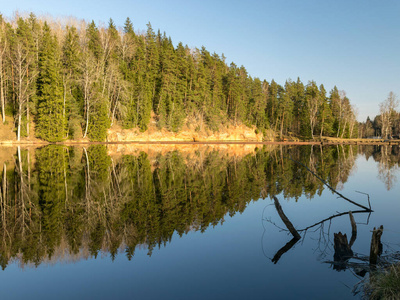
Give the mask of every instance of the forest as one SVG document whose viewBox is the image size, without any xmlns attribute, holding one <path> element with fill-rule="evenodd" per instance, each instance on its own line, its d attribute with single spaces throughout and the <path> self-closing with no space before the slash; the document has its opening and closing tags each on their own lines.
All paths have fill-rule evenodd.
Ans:
<svg viewBox="0 0 400 300">
<path fill-rule="evenodd" d="M 221 126 L 242 124 L 254 128 L 257 133 L 272 129 L 278 137 L 293 136 L 308 139 L 320 136 L 347 138 L 358 136 L 357 112 L 343 90 L 339 90 L 336 86 L 328 93 L 323 85 L 310 80 L 306 85 L 298 78 L 294 81 L 288 79 L 282 86 L 273 80 L 269 81 L 251 77 L 244 66 L 238 66 L 233 62 L 228 64 L 224 55 L 209 52 L 205 47 L 191 48 L 181 42 L 174 46 L 171 38 L 164 33 L 154 31 L 149 22 L 144 32 L 135 29 L 129 17 L 120 29 L 111 18 L 107 25 L 73 19 L 55 20 L 49 17 L 37 17 L 33 13 L 23 16 L 16 13 L 14 17 L 8 19 L 0 15 L 0 95 L 2 123 L 12 122 L 18 142 L 23 137 L 34 137 L 51 142 L 87 138 L 91 141 L 106 141 L 108 127 L 118 123 L 122 128 L 146 131 L 152 123 L 160 129 L 177 132 L 186 124 L 204 124 L 212 131 L 220 130 Z"/>
</svg>

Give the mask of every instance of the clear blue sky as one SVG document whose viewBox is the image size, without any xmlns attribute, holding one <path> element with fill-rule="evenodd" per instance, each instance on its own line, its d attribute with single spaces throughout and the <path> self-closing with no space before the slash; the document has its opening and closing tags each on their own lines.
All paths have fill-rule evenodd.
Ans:
<svg viewBox="0 0 400 300">
<path fill-rule="evenodd" d="M 197 1 L 185 0 L 96 0 L 71 0 L 67 1 L 49 0 L 1 0 L 0 12 L 10 18 L 15 10 L 33 12 L 38 15 L 49 14 L 55 17 L 72 16 L 91 21 L 107 23 L 111 17 L 117 25 L 122 26 L 126 17 L 130 17 L 136 30 L 142 31 L 146 29 L 146 24 L 150 21 L 154 30 L 165 31 L 172 39 L 175 45 L 181 41 L 191 47 L 200 47 L 204 45 L 210 52 L 223 53 L 227 58 L 228 64 L 232 61 L 239 65 L 245 66 L 251 76 L 269 80 L 273 79 L 283 85 L 288 78 L 295 80 L 299 77 L 305 83 L 313 79 L 319 84 L 323 83 L 328 91 L 335 85 L 346 92 L 351 101 L 359 109 L 359 120 L 365 120 L 368 114 L 372 118 L 378 113 L 379 103 L 385 100 L 390 90 L 400 96 L 400 1 L 338 0 L 334 1 L 288 0 L 265 1 L 205 0 Z"/>
</svg>

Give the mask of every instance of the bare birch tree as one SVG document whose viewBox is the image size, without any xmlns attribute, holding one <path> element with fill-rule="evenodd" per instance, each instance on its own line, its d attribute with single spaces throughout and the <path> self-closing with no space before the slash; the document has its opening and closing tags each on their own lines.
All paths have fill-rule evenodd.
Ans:
<svg viewBox="0 0 400 300">
<path fill-rule="evenodd" d="M 17 112 L 16 116 L 17 126 L 17 140 L 20 141 L 21 135 L 22 115 L 24 114 L 29 95 L 29 85 L 32 80 L 32 76 L 29 77 L 29 69 L 31 61 L 28 51 L 24 46 L 22 41 L 16 38 L 16 43 L 12 52 L 12 62 L 15 73 L 14 79 L 15 83 L 16 100 Z"/>
<path fill-rule="evenodd" d="M 396 109 L 398 108 L 399 102 L 396 95 L 392 92 L 390 92 L 387 98 L 384 102 L 380 103 L 380 108 L 382 127 L 381 132 L 384 138 L 388 138 L 392 133 L 392 129 L 395 117 L 396 117 L 397 113 Z"/>
<path fill-rule="evenodd" d="M 4 125 L 5 119 L 5 90 L 4 92 L 5 76 L 4 67 L 6 56 L 6 50 L 8 46 L 6 35 L 6 28 L 4 20 L 0 17 L 0 99 L 1 105 L 2 121 Z"/>
</svg>

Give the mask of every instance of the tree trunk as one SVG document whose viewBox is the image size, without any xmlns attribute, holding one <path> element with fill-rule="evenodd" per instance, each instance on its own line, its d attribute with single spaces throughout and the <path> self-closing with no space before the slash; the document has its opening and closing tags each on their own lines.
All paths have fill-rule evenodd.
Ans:
<svg viewBox="0 0 400 300">
<path fill-rule="evenodd" d="M 3 125 L 5 122 L 5 104 L 4 89 L 3 84 L 4 86 L 3 71 L 3 61 L 1 57 L 0 58 L 0 98 L 2 114 L 2 119 Z"/>
<path fill-rule="evenodd" d="M 320 138 L 322 138 L 324 126 L 325 117 L 323 116 L 321 124 Z"/>
<path fill-rule="evenodd" d="M 283 129 L 284 117 L 285 113 L 283 113 L 281 121 L 281 125 L 280 136 L 281 141 L 282 139 L 283 133 Z"/>
<path fill-rule="evenodd" d="M 343 130 L 341 136 L 341 138 L 343 138 L 345 131 L 347 123 L 347 121 L 346 119 L 343 127 Z"/>
<path fill-rule="evenodd" d="M 29 139 L 30 133 L 30 116 L 29 101 L 29 96 L 27 99 L 27 125 L 26 123 L 27 129 L 26 127 L 27 131 L 27 136 Z"/>
<path fill-rule="evenodd" d="M 18 118 L 17 133 L 17 141 L 20 141 L 21 131 L 21 124 L 22 108 L 22 103 L 19 104 L 18 114 Z"/>
<path fill-rule="evenodd" d="M 345 233 L 344 235 L 340 232 L 338 233 L 334 233 L 334 263 L 335 261 L 334 269 L 339 271 L 342 270 L 346 269 L 346 263 L 353 255 L 354 254 L 352 250 L 351 251 L 351 247 L 348 243 L 347 236 Z"/>
<path fill-rule="evenodd" d="M 382 225 L 377 229 L 374 227 L 372 235 L 370 251 L 370 264 L 372 265 L 376 265 L 378 257 L 379 256 L 380 256 L 382 252 L 382 248 L 381 237 L 383 233 L 383 227 Z"/>
</svg>

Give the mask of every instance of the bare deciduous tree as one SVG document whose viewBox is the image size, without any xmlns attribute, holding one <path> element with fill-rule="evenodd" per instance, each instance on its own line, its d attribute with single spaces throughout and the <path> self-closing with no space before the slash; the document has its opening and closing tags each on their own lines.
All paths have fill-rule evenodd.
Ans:
<svg viewBox="0 0 400 300">
<path fill-rule="evenodd" d="M 396 95 L 392 92 L 390 92 L 387 98 L 384 102 L 380 103 L 380 110 L 381 116 L 382 128 L 381 132 L 384 138 L 391 136 L 393 123 L 396 116 L 396 110 L 399 104 L 399 102 Z"/>
<path fill-rule="evenodd" d="M 5 104 L 4 85 L 4 81 L 5 83 L 4 76 L 4 65 L 6 53 L 6 50 L 8 46 L 7 42 L 6 33 L 5 23 L 1 18 L 0 23 L 0 75 L 0 96 L 2 119 L 3 124 L 5 121 Z"/>
</svg>

